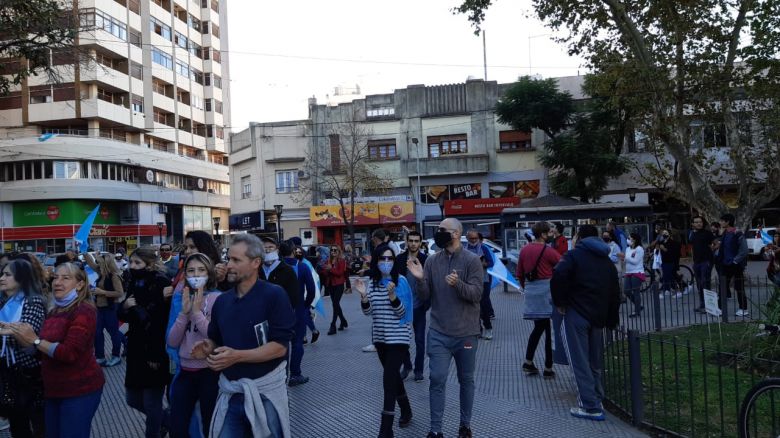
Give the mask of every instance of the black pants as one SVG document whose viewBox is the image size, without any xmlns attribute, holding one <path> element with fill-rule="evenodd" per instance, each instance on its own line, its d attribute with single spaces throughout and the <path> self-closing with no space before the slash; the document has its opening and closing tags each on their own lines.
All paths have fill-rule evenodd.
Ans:
<svg viewBox="0 0 780 438">
<path fill-rule="evenodd" d="M 542 319 L 538 320 L 534 320 L 534 328 L 529 337 L 526 354 L 526 361 L 532 361 L 533 359 L 542 334 L 545 334 L 545 368 L 549 369 L 553 367 L 552 350 L 551 328 L 550 319 Z"/>
<path fill-rule="evenodd" d="M 483 292 L 480 304 L 480 317 L 482 324 L 483 328 L 487 330 L 492 330 L 492 326 L 491 317 L 493 313 L 492 303 L 490 298 L 491 288 L 491 284 L 491 282 L 483 283 Z"/>
<path fill-rule="evenodd" d="M 0 372 L 1 379 L 9 379 L 9 385 L 3 385 L 4 389 L 13 392 L 14 406 L 3 408 L 0 414 L 8 418 L 10 425 L 10 432 L 14 438 L 21 438 L 44 437 L 44 429 L 43 387 L 40 368 L 18 368 L 10 371 L 3 363 L 3 368 Z"/>
<path fill-rule="evenodd" d="M 374 343 L 379 359 L 383 367 L 383 385 L 384 393 L 383 410 L 386 412 L 394 412 L 397 398 L 406 395 L 405 387 L 400 375 L 400 367 L 405 357 L 407 356 L 409 347 L 407 344 L 396 344 Z"/>
<path fill-rule="evenodd" d="M 733 278 L 735 288 L 737 295 L 738 304 L 740 309 L 745 310 L 748 308 L 747 300 L 744 288 L 744 268 L 740 265 L 724 265 L 722 268 L 722 274 L 725 278 L 725 284 L 724 282 L 725 291 L 728 292 L 730 284 Z"/>
<path fill-rule="evenodd" d="M 196 371 L 182 370 L 171 385 L 171 437 L 176 438 L 188 438 L 191 419 L 196 403 L 200 401 L 200 411 L 204 436 L 208 437 L 210 422 L 215 407 L 219 389 L 218 385 L 219 373 L 207 368 Z"/>
<path fill-rule="evenodd" d="M 333 286 L 327 286 L 326 291 L 330 294 L 333 310 L 333 315 L 331 325 L 335 326 L 338 317 L 341 322 L 342 327 L 347 324 L 346 318 L 344 316 L 341 306 L 340 302 L 344 292 L 344 284 Z"/>
</svg>

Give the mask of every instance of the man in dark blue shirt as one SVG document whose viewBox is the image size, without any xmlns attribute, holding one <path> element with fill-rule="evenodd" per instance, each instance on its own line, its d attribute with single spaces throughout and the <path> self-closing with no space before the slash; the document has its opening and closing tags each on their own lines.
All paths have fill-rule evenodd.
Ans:
<svg viewBox="0 0 780 438">
<path fill-rule="evenodd" d="M 206 359 L 210 368 L 221 372 L 226 381 L 220 380 L 220 396 L 217 409 L 224 417 L 220 419 L 221 429 L 230 436 L 252 436 L 253 430 L 250 424 L 244 404 L 244 398 L 256 400 L 255 394 L 227 393 L 223 388 L 229 385 L 242 387 L 236 384 L 239 380 L 248 379 L 254 381 L 263 403 L 254 404 L 254 417 L 265 416 L 267 425 L 273 436 L 283 436 L 283 431 L 289 431 L 289 412 L 285 381 L 286 375 L 284 361 L 289 343 L 292 338 L 295 318 L 288 296 L 281 287 L 257 279 L 262 262 L 263 250 L 262 244 L 256 236 L 245 234 L 235 237 L 228 253 L 227 278 L 236 286 L 219 297 L 213 306 L 211 320 L 208 330 L 208 338 L 193 348 L 193 357 Z"/>
</svg>

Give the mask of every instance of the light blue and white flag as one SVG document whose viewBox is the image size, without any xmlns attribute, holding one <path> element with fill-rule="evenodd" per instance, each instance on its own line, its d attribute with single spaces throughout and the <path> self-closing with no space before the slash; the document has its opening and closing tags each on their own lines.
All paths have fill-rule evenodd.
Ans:
<svg viewBox="0 0 780 438">
<path fill-rule="evenodd" d="M 88 216 L 78 230 L 74 237 L 74 240 L 78 245 L 79 252 L 86 252 L 88 247 L 88 238 L 95 219 L 98 212 L 100 208 L 100 203 L 99 203 Z"/>
<path fill-rule="evenodd" d="M 488 251 L 493 260 L 493 266 L 487 269 L 487 271 L 492 277 L 491 289 L 499 285 L 499 282 L 502 281 L 518 289 L 522 289 L 519 283 L 514 277 L 513 274 L 509 272 L 503 262 L 497 258 L 495 253 L 492 251 Z"/>
<path fill-rule="evenodd" d="M 760 235 L 761 240 L 764 245 L 768 245 L 772 243 L 773 240 L 771 236 L 766 231 L 762 229 Z"/>
<path fill-rule="evenodd" d="M 324 304 L 321 299 L 321 283 L 320 278 L 316 270 L 308 260 L 305 258 L 301 261 L 306 264 L 312 273 L 312 275 L 315 285 L 315 297 L 312 303 L 312 305 L 319 314 L 325 317 L 325 309 Z"/>
</svg>

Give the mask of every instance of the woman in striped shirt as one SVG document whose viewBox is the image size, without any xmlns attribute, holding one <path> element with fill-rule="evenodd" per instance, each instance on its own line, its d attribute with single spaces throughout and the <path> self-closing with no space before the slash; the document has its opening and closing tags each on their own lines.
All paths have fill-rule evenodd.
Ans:
<svg viewBox="0 0 780 438">
<path fill-rule="evenodd" d="M 404 277 L 398 274 L 393 268 L 395 257 L 392 251 L 388 248 L 371 261 L 370 271 L 372 275 L 368 284 L 361 278 L 353 282 L 353 289 L 360 293 L 361 305 L 364 314 L 372 316 L 372 341 L 376 348 L 383 370 L 384 401 L 379 438 L 393 437 L 393 421 L 396 401 L 401 408 L 399 427 L 408 427 L 412 417 L 411 407 L 400 374 L 400 367 L 407 354 L 411 337 L 411 311 L 409 286 Z"/>
</svg>

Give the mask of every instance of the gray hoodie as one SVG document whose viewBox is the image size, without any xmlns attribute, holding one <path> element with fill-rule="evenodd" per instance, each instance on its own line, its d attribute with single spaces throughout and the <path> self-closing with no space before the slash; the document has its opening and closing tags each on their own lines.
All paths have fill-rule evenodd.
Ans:
<svg viewBox="0 0 780 438">
<path fill-rule="evenodd" d="M 424 267 L 424 277 L 422 281 L 418 281 L 417 288 L 418 297 L 422 300 L 431 299 L 431 328 L 447 336 L 456 337 L 477 336 L 480 332 L 480 302 L 483 290 L 483 266 L 478 256 L 466 250 L 462 246 L 451 254 L 445 249 L 427 258 Z M 447 285 L 446 278 L 453 270 L 457 271 L 459 279 L 454 287 Z"/>
</svg>

